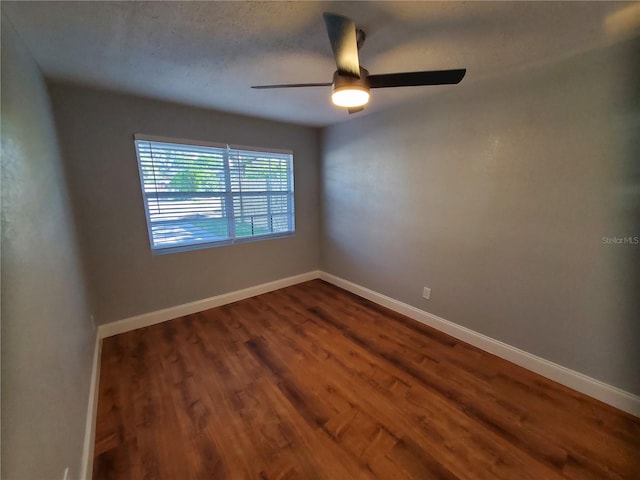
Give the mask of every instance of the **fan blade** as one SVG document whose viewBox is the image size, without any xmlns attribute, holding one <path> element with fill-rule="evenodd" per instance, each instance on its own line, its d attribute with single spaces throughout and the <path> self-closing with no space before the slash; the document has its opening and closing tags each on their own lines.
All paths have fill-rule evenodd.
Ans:
<svg viewBox="0 0 640 480">
<path fill-rule="evenodd" d="M 302 84 L 289 84 L 269 85 L 265 85 L 251 86 L 251 88 L 256 89 L 266 89 L 289 88 L 312 87 L 322 87 L 331 86 L 333 83 L 304 83 Z"/>
<path fill-rule="evenodd" d="M 364 110 L 364 107 L 362 106 L 360 107 L 352 107 L 347 109 L 349 114 L 354 114 Z"/>
<path fill-rule="evenodd" d="M 340 15 L 329 13 L 324 13 L 323 15 L 338 71 L 339 75 L 348 75 L 356 78 L 360 78 L 360 71 L 355 22 L 351 19 Z"/>
<path fill-rule="evenodd" d="M 410 86 L 433 85 L 456 84 L 462 80 L 466 73 L 466 69 L 456 69 L 454 70 L 428 71 L 397 73 L 374 75 L 369 75 L 367 78 L 370 88 L 381 88 Z"/>
</svg>

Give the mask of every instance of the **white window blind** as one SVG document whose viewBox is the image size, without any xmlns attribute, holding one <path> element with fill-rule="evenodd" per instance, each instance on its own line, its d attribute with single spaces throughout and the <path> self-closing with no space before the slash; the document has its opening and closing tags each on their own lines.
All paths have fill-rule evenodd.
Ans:
<svg viewBox="0 0 640 480">
<path fill-rule="evenodd" d="M 293 156 L 291 152 L 267 151 L 256 148 L 211 144 L 194 144 L 188 141 L 163 139 L 136 135 L 135 141 L 151 247 L 155 253 L 178 251 L 288 235 L 294 232 L 294 205 Z"/>
</svg>

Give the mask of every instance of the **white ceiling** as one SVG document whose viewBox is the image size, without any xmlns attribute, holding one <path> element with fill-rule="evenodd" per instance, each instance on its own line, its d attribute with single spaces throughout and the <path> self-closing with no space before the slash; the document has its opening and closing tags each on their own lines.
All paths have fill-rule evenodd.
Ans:
<svg viewBox="0 0 640 480">
<path fill-rule="evenodd" d="M 349 16 L 368 34 L 360 54 L 362 63 L 371 73 L 467 67 L 466 85 L 526 66 L 548 61 L 607 42 L 605 21 L 628 4 L 607 2 L 234 2 L 2 2 L 2 9 L 25 42 L 46 76 L 50 78 L 216 109 L 317 126 L 348 120 L 345 111 L 329 104 L 330 88 L 271 90 L 251 90 L 253 84 L 330 82 L 335 67 L 322 16 L 324 10 Z M 392 105 L 459 86 L 438 86 L 372 90 L 372 102 L 360 116 Z"/>
</svg>

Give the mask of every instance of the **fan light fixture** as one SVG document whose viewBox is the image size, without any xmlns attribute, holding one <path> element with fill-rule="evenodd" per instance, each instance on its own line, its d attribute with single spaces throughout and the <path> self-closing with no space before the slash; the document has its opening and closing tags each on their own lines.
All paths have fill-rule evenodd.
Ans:
<svg viewBox="0 0 640 480">
<path fill-rule="evenodd" d="M 363 106 L 369 102 L 369 92 L 366 87 L 356 86 L 348 86 L 339 89 L 335 89 L 332 94 L 332 102 L 337 106 L 350 108 Z"/>
<path fill-rule="evenodd" d="M 340 107 L 355 108 L 361 107 L 367 104 L 369 100 L 369 86 L 367 80 L 368 72 L 365 68 L 360 68 L 360 74 L 359 78 L 351 75 L 342 75 L 337 71 L 334 73 L 332 85 L 333 86 L 332 101 L 335 105 Z"/>
</svg>

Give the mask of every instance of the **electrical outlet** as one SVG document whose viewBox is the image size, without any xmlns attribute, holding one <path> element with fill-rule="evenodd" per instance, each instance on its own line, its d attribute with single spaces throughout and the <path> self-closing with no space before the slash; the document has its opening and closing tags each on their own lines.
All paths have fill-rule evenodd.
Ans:
<svg viewBox="0 0 640 480">
<path fill-rule="evenodd" d="M 66 467 L 64 471 L 63 480 L 69 480 L 69 467 Z"/>
<path fill-rule="evenodd" d="M 423 290 L 423 295 L 422 293 L 423 298 L 428 299 L 426 300 L 430 299 L 431 291 L 431 289 L 427 287 L 424 287 Z"/>
</svg>

